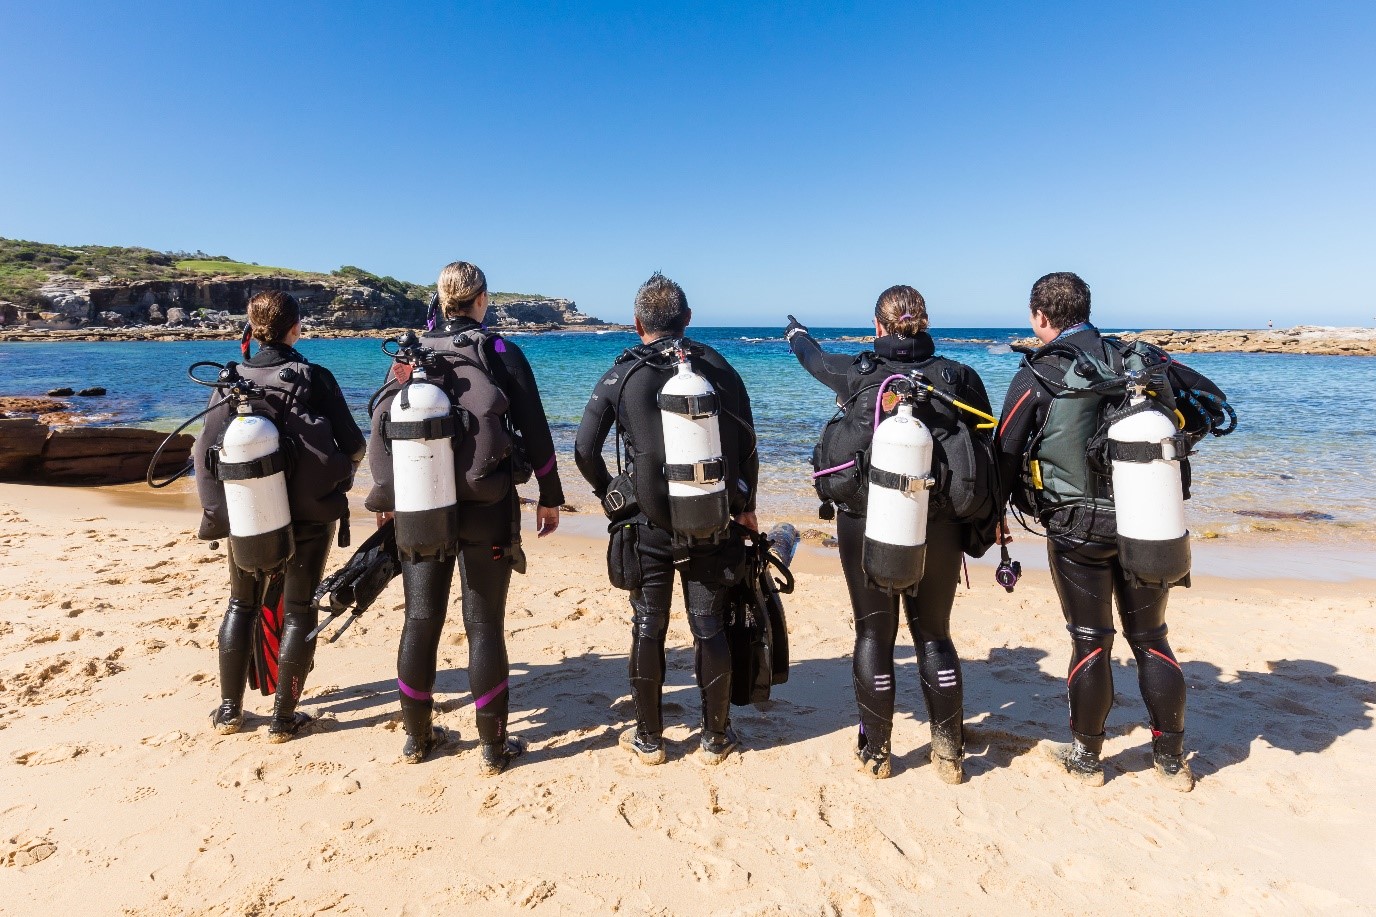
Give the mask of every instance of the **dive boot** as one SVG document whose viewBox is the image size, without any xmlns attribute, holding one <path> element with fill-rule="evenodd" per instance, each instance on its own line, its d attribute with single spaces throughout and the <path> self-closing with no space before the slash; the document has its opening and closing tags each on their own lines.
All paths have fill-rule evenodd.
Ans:
<svg viewBox="0 0 1376 917">
<path fill-rule="evenodd" d="M 427 759 L 434 750 L 448 743 L 448 735 L 445 729 L 439 726 L 430 726 L 429 736 L 420 736 L 408 734 L 402 753 L 402 760 L 407 763 L 420 763 Z"/>
<path fill-rule="evenodd" d="M 1104 736 L 1084 736 L 1078 733 L 1072 733 L 1074 740 L 1070 743 L 1046 743 L 1045 748 L 1046 752 L 1063 767 L 1070 776 L 1085 785 L 1099 787 L 1105 784 L 1105 773 L 1100 757 Z"/>
<path fill-rule="evenodd" d="M 230 735 L 238 732 L 242 725 L 244 718 L 241 705 L 227 698 L 211 715 L 211 724 L 214 731 L 221 735 Z"/>
<path fill-rule="evenodd" d="M 268 742 L 275 744 L 284 743 L 299 734 L 301 730 L 313 722 L 313 718 L 303 712 L 296 711 L 290 717 L 284 718 L 274 715 L 268 728 Z"/>
<path fill-rule="evenodd" d="M 871 742 L 865 734 L 861 732 L 855 752 L 856 757 L 861 769 L 875 779 L 888 779 L 892 773 L 892 766 L 889 742 L 875 743 Z"/>
<path fill-rule="evenodd" d="M 1185 756 L 1183 746 L 1183 733 L 1156 733 L 1153 739 L 1153 762 L 1156 775 L 1169 788 L 1179 792 L 1189 792 L 1194 788 L 1195 778 Z"/>
<path fill-rule="evenodd" d="M 932 736 L 930 759 L 939 779 L 948 784 L 957 785 L 964 781 L 963 761 L 963 744 L 959 733 L 952 735 L 949 731 L 933 729 Z"/>
<path fill-rule="evenodd" d="M 490 777 L 499 775 L 507 769 L 511 762 L 526 752 L 527 743 L 524 739 L 508 736 L 503 742 L 481 744 L 481 758 L 479 770 L 481 775 Z"/>
<path fill-rule="evenodd" d="M 664 742 L 662 736 L 654 736 L 641 732 L 638 727 L 631 727 L 620 734 L 619 741 L 620 746 L 636 755 L 642 764 L 653 766 L 665 763 L 667 757 Z"/>
<path fill-rule="evenodd" d="M 739 739 L 732 726 L 728 722 L 723 733 L 714 735 L 704 732 L 700 741 L 699 757 L 702 763 L 712 766 L 720 765 L 739 745 Z"/>
</svg>

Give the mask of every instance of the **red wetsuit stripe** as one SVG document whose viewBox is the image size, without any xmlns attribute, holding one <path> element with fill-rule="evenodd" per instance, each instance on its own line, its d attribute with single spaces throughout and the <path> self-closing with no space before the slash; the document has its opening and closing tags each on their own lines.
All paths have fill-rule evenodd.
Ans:
<svg viewBox="0 0 1376 917">
<path fill-rule="evenodd" d="M 1003 418 L 1001 424 L 1001 429 L 1009 423 L 1023 404 L 1032 393 L 1032 389 L 1030 387 L 1018 400 L 1010 411 Z"/>
<path fill-rule="evenodd" d="M 1093 660 L 1103 652 L 1103 648 L 1096 648 L 1091 654 L 1080 661 L 1071 671 L 1067 679 L 1067 686 L 1071 683 L 1077 674 L 1085 665 Z"/>
<path fill-rule="evenodd" d="M 1169 663 L 1180 671 L 1180 669 L 1178 662 L 1169 656 L 1154 649 L 1149 649 L 1148 652 L 1153 655 Z"/>
</svg>

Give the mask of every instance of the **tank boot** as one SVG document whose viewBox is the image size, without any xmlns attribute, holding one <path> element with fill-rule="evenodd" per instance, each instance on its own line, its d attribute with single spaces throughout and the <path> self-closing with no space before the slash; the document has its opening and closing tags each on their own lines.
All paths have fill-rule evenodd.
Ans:
<svg viewBox="0 0 1376 917">
<path fill-rule="evenodd" d="M 619 742 L 620 746 L 636 755 L 642 764 L 653 766 L 665 763 L 667 757 L 664 742 L 662 737 L 643 732 L 637 727 L 632 727 L 620 733 Z"/>
<path fill-rule="evenodd" d="M 871 741 L 862 728 L 858 736 L 855 754 L 861 769 L 875 779 L 886 779 L 890 777 L 892 772 L 892 766 L 889 741 L 887 739 L 881 742 Z"/>
<path fill-rule="evenodd" d="M 301 730 L 313 722 L 313 718 L 304 712 L 296 711 L 286 716 L 274 715 L 268 727 L 268 742 L 278 744 L 288 741 L 299 734 Z"/>
<path fill-rule="evenodd" d="M 448 744 L 448 733 L 443 727 L 431 725 L 427 734 L 417 735 L 408 733 L 402 753 L 402 758 L 404 762 L 413 764 L 420 763 L 426 760 L 434 750 Z"/>
<path fill-rule="evenodd" d="M 525 753 L 528 744 L 522 739 L 509 736 L 502 741 L 494 743 L 482 743 L 481 748 L 480 774 L 488 777 L 500 775 L 508 768 L 511 762 Z"/>
<path fill-rule="evenodd" d="M 1089 736 L 1073 732 L 1073 739 L 1072 743 L 1047 743 L 1046 752 L 1062 766 L 1071 777 L 1088 786 L 1103 786 L 1105 781 L 1105 773 L 1100 757 L 1104 736 Z"/>
<path fill-rule="evenodd" d="M 930 759 L 939 779 L 948 784 L 959 785 L 964 781 L 963 760 L 963 743 L 960 729 L 954 731 L 934 726 L 932 733 Z"/>
<path fill-rule="evenodd" d="M 699 758 L 702 763 L 711 766 L 720 765 L 739 745 L 739 738 L 728 720 L 723 732 L 714 734 L 704 731 L 700 741 Z"/>
<path fill-rule="evenodd" d="M 243 723 L 244 717 L 241 704 L 231 699 L 224 699 L 221 705 L 213 711 L 210 718 L 213 731 L 221 735 L 230 735 L 238 732 Z"/>
<path fill-rule="evenodd" d="M 1183 744 L 1183 733 L 1154 732 L 1153 741 L 1153 762 L 1156 775 L 1170 789 L 1180 792 L 1189 792 L 1194 788 L 1195 778 L 1185 756 Z"/>
</svg>

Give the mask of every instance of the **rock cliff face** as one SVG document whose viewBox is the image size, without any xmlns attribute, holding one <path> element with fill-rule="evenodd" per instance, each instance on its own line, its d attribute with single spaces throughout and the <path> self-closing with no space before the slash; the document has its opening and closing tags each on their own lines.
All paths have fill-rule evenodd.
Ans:
<svg viewBox="0 0 1376 917">
<path fill-rule="evenodd" d="M 1111 332 L 1114 336 L 1126 341 L 1141 340 L 1176 354 L 1228 352 L 1371 356 L 1376 355 L 1376 329 L 1311 326 L 1298 326 L 1288 329 L 1244 330 L 1206 330 L 1186 331 L 1154 330 L 1138 332 Z M 1022 346 L 1035 347 L 1041 346 L 1035 337 L 1014 342 Z"/>
<path fill-rule="evenodd" d="M 200 312 L 244 315 L 249 299 L 261 291 L 278 290 L 290 293 L 301 305 L 305 315 L 332 326 L 367 328 L 411 325 L 424 319 L 426 303 L 355 283 L 273 276 L 239 276 L 201 279 L 144 281 L 125 284 L 92 284 L 72 278 L 59 277 L 40 287 L 37 292 L 57 317 L 48 321 L 51 327 L 109 326 L 117 324 L 165 324 L 173 310 L 179 310 L 183 322 L 201 319 Z"/>
<path fill-rule="evenodd" d="M 114 328 L 144 325 L 186 329 L 236 329 L 253 295 L 266 290 L 280 290 L 290 294 L 301 303 L 305 324 L 313 329 L 368 330 L 387 328 L 419 327 L 425 320 L 428 302 L 339 278 L 297 278 L 277 276 L 226 276 L 201 279 L 140 281 L 129 283 L 92 283 L 68 277 L 55 277 L 36 291 L 49 308 L 26 319 L 28 327 L 61 330 Z M 600 326 L 607 323 L 581 312 L 573 301 L 565 299 L 511 301 L 491 306 L 489 325 L 497 329 Z"/>
</svg>

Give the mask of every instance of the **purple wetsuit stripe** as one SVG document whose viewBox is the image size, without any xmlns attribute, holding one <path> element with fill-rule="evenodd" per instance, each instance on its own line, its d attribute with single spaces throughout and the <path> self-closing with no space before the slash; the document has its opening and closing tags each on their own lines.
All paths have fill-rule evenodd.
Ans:
<svg viewBox="0 0 1376 917">
<path fill-rule="evenodd" d="M 407 696 L 415 700 L 424 701 L 432 700 L 432 694 L 414 689 L 407 685 L 398 677 L 397 682 L 400 691 Z"/>
<path fill-rule="evenodd" d="M 497 353 L 506 353 L 506 346 L 504 340 L 500 338 L 496 338 L 493 343 L 494 351 Z"/>
<path fill-rule="evenodd" d="M 812 475 L 813 479 L 833 473 L 855 466 L 857 461 L 851 460 L 849 462 L 820 471 L 816 472 Z"/>
<path fill-rule="evenodd" d="M 503 679 L 499 684 L 483 695 L 474 701 L 474 709 L 481 709 L 494 700 L 503 692 L 507 690 L 508 684 L 508 679 Z"/>
<path fill-rule="evenodd" d="M 537 477 L 543 477 L 548 475 L 555 469 L 556 463 L 556 456 L 552 454 L 547 463 L 538 470 L 535 473 Z"/>
</svg>

